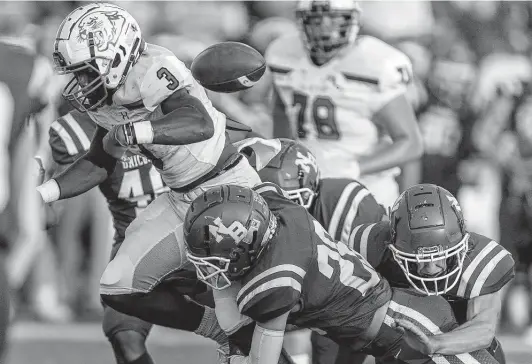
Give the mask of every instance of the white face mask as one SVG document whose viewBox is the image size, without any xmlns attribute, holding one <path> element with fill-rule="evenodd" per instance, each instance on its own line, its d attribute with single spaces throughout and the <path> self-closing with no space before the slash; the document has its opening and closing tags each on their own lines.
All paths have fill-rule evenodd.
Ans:
<svg viewBox="0 0 532 364">
<path fill-rule="evenodd" d="M 399 250 L 393 245 L 389 245 L 394 258 L 399 265 L 408 281 L 413 288 L 419 292 L 428 295 L 440 295 L 449 292 L 459 281 L 463 267 L 463 263 L 468 249 L 469 234 L 466 234 L 459 243 L 447 250 L 439 250 L 435 249 L 435 252 L 414 254 L 415 253 L 407 253 Z M 457 264 L 452 267 L 448 267 L 446 263 L 453 257 Z M 417 268 L 412 270 L 412 264 Z"/>
</svg>

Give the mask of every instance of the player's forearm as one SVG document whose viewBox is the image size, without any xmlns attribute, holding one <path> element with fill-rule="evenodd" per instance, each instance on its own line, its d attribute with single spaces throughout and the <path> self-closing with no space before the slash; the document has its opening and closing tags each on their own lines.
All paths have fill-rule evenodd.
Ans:
<svg viewBox="0 0 532 364">
<path fill-rule="evenodd" d="M 495 329 L 489 323 L 470 321 L 449 332 L 443 334 L 437 335 L 433 337 L 436 347 L 435 354 L 452 355 L 470 352 L 486 348 L 490 345 L 495 335 Z"/>
<path fill-rule="evenodd" d="M 402 165 L 409 162 L 416 160 L 421 157 L 423 151 L 422 148 L 422 144 L 411 138 L 396 139 L 392 144 L 377 150 L 371 155 L 359 157 L 358 160 L 360 167 L 360 174 L 362 175 L 374 173 Z"/>
<path fill-rule="evenodd" d="M 54 177 L 53 180 L 57 185 L 59 194 L 57 199 L 62 199 L 74 197 L 82 194 L 97 186 L 108 178 L 108 171 L 103 167 L 95 164 L 89 159 L 83 157 L 74 162 L 74 163 Z M 47 185 L 54 182 L 47 182 L 41 186 Z M 45 197 L 43 194 L 43 199 L 47 202 L 49 202 Z"/>
</svg>

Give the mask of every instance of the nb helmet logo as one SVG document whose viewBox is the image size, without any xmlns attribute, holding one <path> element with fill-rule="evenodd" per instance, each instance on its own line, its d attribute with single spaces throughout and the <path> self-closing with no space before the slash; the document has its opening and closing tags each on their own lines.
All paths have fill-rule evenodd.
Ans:
<svg viewBox="0 0 532 364">
<path fill-rule="evenodd" d="M 315 158 L 312 154 L 305 155 L 299 151 L 297 151 L 295 163 L 298 166 L 306 173 L 309 173 L 311 166 L 317 173 L 318 169 L 317 162 Z"/>
<path fill-rule="evenodd" d="M 222 221 L 218 216 L 214 221 L 213 220 L 214 225 L 209 225 L 209 232 L 215 239 L 217 243 L 221 242 L 225 236 L 229 236 L 234 240 L 235 244 L 238 244 L 247 237 L 248 231 L 241 222 L 235 221 L 228 227 L 225 226 Z"/>
</svg>

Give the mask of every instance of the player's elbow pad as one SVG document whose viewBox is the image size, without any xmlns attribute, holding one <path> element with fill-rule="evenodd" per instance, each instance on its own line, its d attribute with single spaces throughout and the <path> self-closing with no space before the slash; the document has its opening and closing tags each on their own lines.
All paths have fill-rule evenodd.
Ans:
<svg viewBox="0 0 532 364">
<path fill-rule="evenodd" d="M 205 107 L 201 101 L 188 93 L 187 89 L 182 89 L 177 91 L 161 103 L 161 110 L 165 116 L 171 114 L 178 120 L 180 124 L 189 124 L 202 129 L 198 132 L 203 135 L 208 139 L 214 135 L 214 123 Z"/>
</svg>

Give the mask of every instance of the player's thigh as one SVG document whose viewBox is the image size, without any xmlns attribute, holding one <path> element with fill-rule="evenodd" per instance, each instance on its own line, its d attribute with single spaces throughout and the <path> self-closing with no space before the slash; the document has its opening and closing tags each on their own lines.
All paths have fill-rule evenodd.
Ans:
<svg viewBox="0 0 532 364">
<path fill-rule="evenodd" d="M 103 331 L 108 339 L 112 339 L 117 333 L 125 331 L 134 331 L 146 338 L 153 325 L 135 317 L 124 314 L 113 309 L 105 305 L 104 310 L 104 314 L 102 324 Z"/>
<path fill-rule="evenodd" d="M 107 266 L 100 282 L 100 294 L 126 294 L 138 292 L 148 292 L 169 274 L 183 267 L 186 262 L 186 255 L 183 238 L 183 225 L 182 220 L 176 212 L 173 201 L 167 193 L 158 197 L 145 209 L 139 215 L 130 225 L 126 231 L 125 238 L 112 261 Z"/>
</svg>

